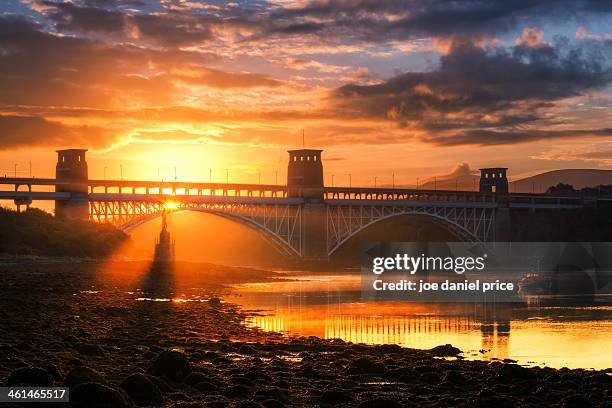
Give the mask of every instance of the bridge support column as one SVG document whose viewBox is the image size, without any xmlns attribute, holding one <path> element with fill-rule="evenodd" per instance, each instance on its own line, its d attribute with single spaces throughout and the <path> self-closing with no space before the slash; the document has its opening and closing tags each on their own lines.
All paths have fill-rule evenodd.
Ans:
<svg viewBox="0 0 612 408">
<path fill-rule="evenodd" d="M 508 203 L 501 203 L 495 211 L 495 220 L 494 241 L 501 242 L 508 242 L 512 240 L 511 233 L 511 226 L 510 209 Z"/>
<path fill-rule="evenodd" d="M 326 209 L 325 204 L 322 202 L 306 202 L 302 207 L 302 258 L 306 260 L 328 260 L 327 250 Z"/>
<path fill-rule="evenodd" d="M 56 192 L 68 192 L 71 194 L 70 199 L 62 201 L 56 201 L 55 206 L 55 213 L 57 217 L 72 219 L 89 219 L 88 180 L 88 168 L 85 156 L 86 149 L 69 149 L 65 150 L 58 150 L 58 161 L 56 167 L 56 180 L 61 183 L 56 186 Z"/>
</svg>

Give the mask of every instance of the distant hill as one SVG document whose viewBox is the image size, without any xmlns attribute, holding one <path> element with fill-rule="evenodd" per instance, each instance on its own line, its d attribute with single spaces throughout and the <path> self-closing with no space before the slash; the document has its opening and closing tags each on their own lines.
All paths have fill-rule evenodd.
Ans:
<svg viewBox="0 0 612 408">
<path fill-rule="evenodd" d="M 550 171 L 522 179 L 511 181 L 510 186 L 510 191 L 514 192 L 529 193 L 533 192 L 538 193 L 544 193 L 550 186 L 554 186 L 560 183 L 570 184 L 577 189 L 602 185 L 612 185 L 612 170 L 586 169 L 565 169 Z M 454 179 L 446 179 L 434 181 L 429 181 L 421 185 L 420 188 L 428 189 L 449 190 L 455 190 L 455 189 L 471 191 L 478 188 L 479 182 L 479 175 L 464 175 Z"/>
<path fill-rule="evenodd" d="M 564 169 L 547 172 L 512 182 L 511 191 L 522 192 L 528 193 L 534 191 L 537 193 L 546 191 L 548 187 L 556 185 L 560 183 L 568 184 L 572 185 L 575 189 L 580 189 L 586 187 L 592 187 L 600 185 L 612 185 L 612 170 L 586 169 Z"/>
</svg>

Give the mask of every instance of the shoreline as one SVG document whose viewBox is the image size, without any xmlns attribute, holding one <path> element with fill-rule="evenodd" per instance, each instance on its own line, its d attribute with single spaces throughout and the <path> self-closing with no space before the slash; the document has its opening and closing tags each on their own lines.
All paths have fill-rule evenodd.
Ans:
<svg viewBox="0 0 612 408">
<path fill-rule="evenodd" d="M 510 362 L 465 361 L 454 346 L 442 345 L 430 350 L 409 349 L 394 345 L 366 345 L 309 337 L 291 337 L 246 327 L 243 322 L 252 312 L 220 300 L 218 287 L 201 288 L 199 302 L 160 302 L 135 300 L 139 294 L 131 292 L 124 278 L 99 280 L 99 272 L 82 268 L 81 263 L 71 268 L 2 268 L 0 275 L 3 296 L 0 300 L 0 380 L 5 384 L 70 385 L 72 406 L 87 407 L 148 405 L 181 408 L 222 407 L 343 406 L 350 407 L 441 406 L 547 406 L 572 407 L 605 406 L 612 396 L 612 369 L 600 370 L 537 368 L 525 368 Z"/>
</svg>

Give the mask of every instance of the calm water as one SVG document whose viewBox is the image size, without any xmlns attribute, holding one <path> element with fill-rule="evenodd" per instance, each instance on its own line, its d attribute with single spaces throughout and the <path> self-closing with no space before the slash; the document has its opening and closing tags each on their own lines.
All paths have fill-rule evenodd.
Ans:
<svg viewBox="0 0 612 408">
<path fill-rule="evenodd" d="M 521 364 L 559 367 L 602 369 L 612 367 L 612 355 L 609 350 L 612 333 L 612 306 L 544 306 L 536 301 L 531 305 L 495 306 L 394 302 L 360 302 L 360 275 L 334 274 L 313 274 L 303 273 L 287 273 L 294 281 L 281 281 L 274 283 L 239 285 L 230 299 L 247 309 L 259 311 L 258 315 L 248 320 L 247 324 L 268 331 L 278 331 L 291 335 L 316 336 L 329 339 L 336 338 L 357 343 L 380 344 L 398 344 L 403 346 L 424 349 L 448 343 L 460 348 L 468 359 L 514 359 Z"/>
</svg>

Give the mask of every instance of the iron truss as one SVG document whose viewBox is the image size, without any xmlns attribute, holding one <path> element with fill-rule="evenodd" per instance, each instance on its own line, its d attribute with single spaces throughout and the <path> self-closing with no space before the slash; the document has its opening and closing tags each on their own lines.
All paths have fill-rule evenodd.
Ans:
<svg viewBox="0 0 612 408">
<path fill-rule="evenodd" d="M 327 249 L 329 255 L 333 254 L 339 247 L 360 231 L 381 220 L 400 215 L 424 215 L 450 229 L 464 241 L 473 242 L 485 242 L 490 241 L 495 220 L 495 205 L 471 206 L 445 205 L 441 202 L 436 205 L 419 205 L 415 202 L 400 204 L 373 204 L 327 203 Z"/>
<path fill-rule="evenodd" d="M 196 211 L 212 213 L 227 218 L 245 223 L 253 227 L 274 246 L 283 253 L 290 256 L 301 256 L 303 252 L 302 227 L 302 207 L 298 204 L 264 204 L 242 203 L 200 203 L 176 202 L 170 211 Z M 166 207 L 163 201 L 90 201 L 90 219 L 97 222 L 108 222 L 127 232 L 135 227 L 161 215 Z"/>
</svg>

